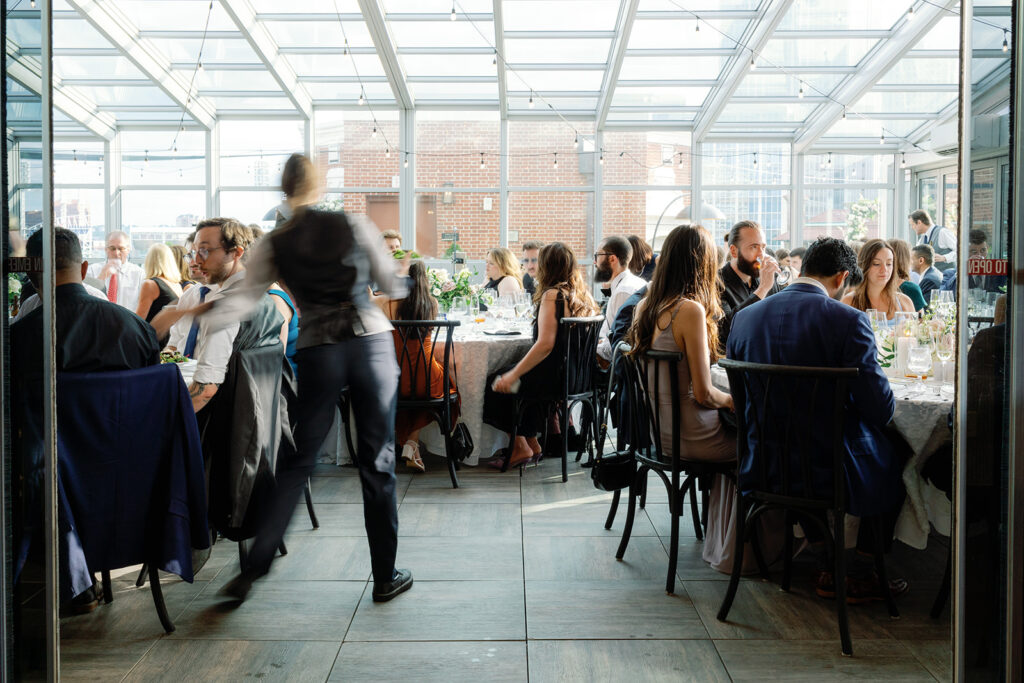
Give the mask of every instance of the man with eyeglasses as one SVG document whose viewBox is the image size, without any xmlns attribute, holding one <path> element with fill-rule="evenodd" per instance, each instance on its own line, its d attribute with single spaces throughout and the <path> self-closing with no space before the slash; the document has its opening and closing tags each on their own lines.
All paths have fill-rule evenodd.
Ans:
<svg viewBox="0 0 1024 683">
<path fill-rule="evenodd" d="M 105 251 L 107 259 L 105 263 L 98 263 L 89 266 L 86 276 L 103 282 L 108 300 L 134 312 L 137 307 L 142 282 L 145 278 L 143 268 L 128 261 L 131 251 L 131 241 L 129 235 L 122 231 L 113 231 L 107 235 Z"/>
<path fill-rule="evenodd" d="M 521 261 L 524 273 L 523 280 L 523 286 L 525 291 L 532 296 L 534 295 L 536 286 L 536 274 L 539 256 L 539 251 L 543 246 L 543 242 L 532 240 L 522 243 L 522 249 L 523 255 Z"/>
</svg>

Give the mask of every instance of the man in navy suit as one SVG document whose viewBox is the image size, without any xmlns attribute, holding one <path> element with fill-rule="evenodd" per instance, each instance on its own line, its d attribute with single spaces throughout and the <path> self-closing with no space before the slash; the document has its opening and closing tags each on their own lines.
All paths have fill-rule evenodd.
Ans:
<svg viewBox="0 0 1024 683">
<path fill-rule="evenodd" d="M 930 292 L 937 290 L 942 286 L 943 273 L 934 267 L 934 251 L 930 244 L 922 244 L 912 247 L 912 270 L 919 275 L 920 279 L 918 283 L 926 303 L 930 304 Z"/>
<path fill-rule="evenodd" d="M 735 313 L 727 345 L 727 358 L 750 362 L 819 367 L 857 367 L 860 374 L 851 384 L 843 438 L 847 454 L 846 463 L 848 511 L 860 517 L 882 515 L 886 542 L 892 539 L 892 528 L 905 493 L 901 480 L 902 461 L 884 430 L 893 416 L 895 402 L 889 383 L 877 362 L 874 332 L 865 314 L 836 300 L 851 274 L 860 275 L 853 249 L 839 239 L 821 238 L 808 248 L 803 260 L 801 276 L 779 293 Z M 851 563 L 848 593 L 850 602 L 862 602 L 883 597 L 871 566 L 876 545 L 869 524 L 861 524 L 858 542 L 858 557 Z M 806 423 L 815 452 L 831 453 L 831 436 L 809 415 Z M 832 486 L 831 467 L 825 462 L 812 470 L 813 485 L 826 493 Z M 824 597 L 835 596 L 831 573 L 823 561 L 819 566 L 817 592 Z M 817 528 L 808 524 L 803 527 L 819 559 L 825 554 Z M 832 415 L 828 399 L 821 397 L 821 416 Z M 741 488 L 748 472 L 740 470 Z M 747 396 L 748 404 L 760 399 L 756 396 Z M 905 581 L 895 591 L 905 590 Z"/>
</svg>

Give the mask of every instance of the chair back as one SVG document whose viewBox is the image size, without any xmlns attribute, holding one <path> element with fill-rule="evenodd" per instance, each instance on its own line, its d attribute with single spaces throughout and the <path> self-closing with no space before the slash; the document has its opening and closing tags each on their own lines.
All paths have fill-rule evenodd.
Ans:
<svg viewBox="0 0 1024 683">
<path fill-rule="evenodd" d="M 457 370 L 453 352 L 454 330 L 460 325 L 460 321 L 432 320 L 422 320 L 412 321 L 396 320 L 391 322 L 394 328 L 396 354 L 401 375 L 399 401 L 416 400 L 424 401 L 439 400 L 448 395 L 453 387 L 457 386 Z M 442 368 L 440 384 L 432 370 L 435 360 Z M 438 349 L 439 340 L 443 347 Z"/>
<path fill-rule="evenodd" d="M 663 465 L 672 460 L 674 469 L 678 469 L 681 451 L 680 398 L 678 382 L 678 364 L 685 361 L 682 352 L 649 350 L 639 357 L 635 355 L 627 357 L 626 371 L 632 445 L 640 460 Z M 663 422 L 667 416 L 672 421 L 669 426 L 670 444 L 662 444 Z M 669 394 L 668 407 L 663 394 L 663 384 L 668 381 Z"/>
<path fill-rule="evenodd" d="M 738 434 L 737 443 L 740 490 L 766 502 L 846 511 L 846 489 L 844 427 L 849 394 L 848 383 L 858 377 L 858 368 L 823 368 L 753 363 L 721 358 L 719 365 L 726 370 L 736 409 Z M 827 452 L 820 452 L 821 434 L 826 434 Z"/>
<path fill-rule="evenodd" d="M 564 342 L 563 351 L 564 355 L 562 364 L 565 374 L 565 397 L 569 398 L 593 393 L 597 376 L 596 353 L 601 325 L 604 323 L 604 317 L 599 315 L 587 317 L 563 317 L 559 322 L 559 339 Z"/>
<path fill-rule="evenodd" d="M 618 362 L 620 368 L 617 389 L 625 397 L 620 414 L 620 432 L 624 435 L 625 446 L 630 452 L 650 458 L 652 428 L 650 410 L 646 395 L 645 383 L 641 378 L 641 361 L 630 354 L 631 347 L 623 341 L 617 345 L 616 351 L 621 355 Z"/>
</svg>

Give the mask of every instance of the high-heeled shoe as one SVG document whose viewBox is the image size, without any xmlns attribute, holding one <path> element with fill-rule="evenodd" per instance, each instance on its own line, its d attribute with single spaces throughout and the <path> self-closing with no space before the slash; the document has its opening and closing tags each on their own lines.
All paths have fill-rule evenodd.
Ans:
<svg viewBox="0 0 1024 683">
<path fill-rule="evenodd" d="M 402 456 L 407 462 L 407 466 L 425 473 L 425 466 L 419 452 L 419 448 L 418 443 L 410 440 L 403 445 Z"/>
</svg>

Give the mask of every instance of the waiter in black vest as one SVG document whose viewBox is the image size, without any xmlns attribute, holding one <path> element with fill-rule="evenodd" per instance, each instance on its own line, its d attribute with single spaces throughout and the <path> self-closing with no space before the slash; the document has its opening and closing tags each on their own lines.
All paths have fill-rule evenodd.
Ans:
<svg viewBox="0 0 1024 683">
<path fill-rule="evenodd" d="M 918 210 L 911 213 L 908 218 L 910 227 L 918 236 L 917 245 L 926 244 L 932 246 L 934 253 L 934 266 L 941 271 L 945 271 L 951 268 L 955 268 L 956 260 L 957 237 L 952 231 L 942 226 L 933 224 L 930 214 L 925 210 Z"/>
</svg>

